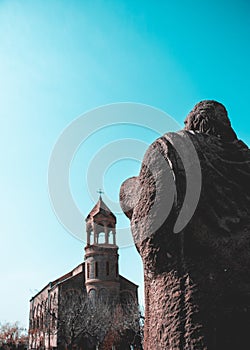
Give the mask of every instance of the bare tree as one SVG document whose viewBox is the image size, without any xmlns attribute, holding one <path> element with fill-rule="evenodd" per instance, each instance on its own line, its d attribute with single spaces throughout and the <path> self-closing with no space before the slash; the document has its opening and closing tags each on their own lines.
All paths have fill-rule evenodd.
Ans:
<svg viewBox="0 0 250 350">
<path fill-rule="evenodd" d="M 0 343 L 2 347 L 9 346 L 7 347 L 14 348 L 12 347 L 19 348 L 23 348 L 27 346 L 28 342 L 28 337 L 26 329 L 20 326 L 18 322 L 13 323 L 7 322 L 3 324 L 0 324 Z"/>
<path fill-rule="evenodd" d="M 142 327 L 141 318 L 142 316 L 137 303 L 133 298 L 129 298 L 116 305 L 113 311 L 112 318 L 110 325 L 110 331 L 109 336 L 111 336 L 113 343 L 121 347 L 126 345 L 124 344 L 129 344 L 133 346 L 137 349 L 141 349 L 142 340 L 141 342 L 143 329 Z M 108 345 L 105 349 L 111 349 Z"/>
<path fill-rule="evenodd" d="M 86 343 L 89 345 L 96 346 L 96 349 L 110 349 L 112 345 L 116 344 L 118 346 L 122 341 L 132 345 L 140 343 L 140 314 L 137 303 L 132 298 L 121 303 L 108 299 L 92 298 L 77 289 L 70 289 L 60 293 L 57 299 L 53 299 L 52 303 L 43 303 L 43 320 L 39 322 L 33 322 L 37 327 L 30 330 L 30 336 L 36 337 L 40 334 L 46 334 L 50 337 L 57 336 L 57 347 L 71 349 L 76 345 Z M 37 326 L 40 328 L 38 333 Z"/>
<path fill-rule="evenodd" d="M 53 317 L 55 317 L 55 329 L 58 333 L 66 346 L 70 349 L 75 344 L 82 341 L 84 339 L 96 344 L 99 346 L 105 337 L 107 332 L 110 327 L 110 323 L 112 318 L 112 308 L 110 304 L 101 300 L 91 300 L 90 298 L 83 294 L 78 293 L 78 291 L 70 291 L 61 297 L 58 304 L 58 316 L 54 312 Z"/>
</svg>

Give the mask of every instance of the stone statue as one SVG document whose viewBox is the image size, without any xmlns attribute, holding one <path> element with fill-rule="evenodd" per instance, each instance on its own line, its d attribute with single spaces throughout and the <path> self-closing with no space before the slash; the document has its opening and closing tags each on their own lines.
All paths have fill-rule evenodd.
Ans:
<svg viewBox="0 0 250 350">
<path fill-rule="evenodd" d="M 168 133 L 158 139 L 150 146 L 145 155 L 139 176 L 128 179 L 121 185 L 120 200 L 122 208 L 131 221 L 131 228 L 135 244 L 143 260 L 145 289 L 145 331 L 144 350 L 191 350 L 195 349 L 222 350 L 248 349 L 250 345 L 250 163 L 250 152 L 246 144 L 239 140 L 231 126 L 225 107 L 216 101 L 207 100 L 198 103 L 186 118 L 184 130 L 176 133 Z"/>
</svg>

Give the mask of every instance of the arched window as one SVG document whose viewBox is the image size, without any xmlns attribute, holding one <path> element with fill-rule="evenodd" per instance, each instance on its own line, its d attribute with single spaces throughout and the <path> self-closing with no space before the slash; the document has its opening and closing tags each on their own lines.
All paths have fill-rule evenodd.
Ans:
<svg viewBox="0 0 250 350">
<path fill-rule="evenodd" d="M 44 308 L 46 309 L 43 309 L 47 312 L 49 308 L 48 302 L 48 298 L 46 298 L 44 304 Z"/>
<path fill-rule="evenodd" d="M 109 261 L 107 261 L 106 264 L 106 275 L 109 276 L 110 270 Z"/>
<path fill-rule="evenodd" d="M 41 307 L 39 303 L 37 306 L 37 316 L 41 315 L 40 314 L 40 307 Z"/>
<path fill-rule="evenodd" d="M 98 296 L 99 294 L 99 299 L 103 301 L 104 302 L 106 302 L 108 299 L 108 293 L 106 288 L 102 288 L 102 290 L 101 288 L 99 292 Z"/>
<path fill-rule="evenodd" d="M 92 302 L 95 302 L 96 298 L 96 290 L 95 289 L 91 289 L 89 292 L 89 297 Z"/>
<path fill-rule="evenodd" d="M 40 313 L 41 321 L 40 319 L 41 324 L 41 328 L 44 328 L 45 318 L 44 320 L 44 315 L 46 315 L 46 302 L 44 299 L 41 304 L 41 309 Z"/>
<path fill-rule="evenodd" d="M 98 235 L 98 244 L 104 244 L 105 242 L 105 233 L 104 232 L 100 232 Z"/>
<path fill-rule="evenodd" d="M 51 293 L 49 296 L 49 304 L 48 308 L 50 312 L 51 312 L 51 311 L 53 308 L 53 296 Z"/>
<path fill-rule="evenodd" d="M 51 319 L 51 324 L 52 328 L 55 328 L 56 320 L 56 314 L 54 309 L 52 310 Z"/>
<path fill-rule="evenodd" d="M 36 307 L 34 307 L 33 312 L 33 318 L 32 316 L 33 320 L 36 316 Z"/>
<path fill-rule="evenodd" d="M 41 313 L 40 324 L 40 326 L 43 330 L 44 324 L 43 313 L 42 315 Z"/>
<path fill-rule="evenodd" d="M 98 262 L 95 262 L 95 277 L 98 277 Z"/>
<path fill-rule="evenodd" d="M 53 296 L 53 307 L 56 307 L 57 305 L 57 296 L 56 291 Z"/>
<path fill-rule="evenodd" d="M 91 264 L 87 263 L 87 277 L 89 280 L 90 276 L 90 265 Z"/>
<path fill-rule="evenodd" d="M 36 328 L 39 329 L 40 327 L 40 321 L 41 309 L 41 305 L 39 304 L 37 305 L 36 316 Z"/>
</svg>

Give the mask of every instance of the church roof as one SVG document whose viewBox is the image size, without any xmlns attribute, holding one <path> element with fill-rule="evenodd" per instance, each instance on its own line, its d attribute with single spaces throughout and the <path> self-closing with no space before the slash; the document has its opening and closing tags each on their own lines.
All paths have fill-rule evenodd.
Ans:
<svg viewBox="0 0 250 350">
<path fill-rule="evenodd" d="M 106 216 L 111 216 L 115 221 L 116 223 L 116 218 L 114 214 L 112 212 L 104 202 L 101 196 L 101 194 L 98 201 L 96 204 L 90 212 L 87 217 L 86 220 L 87 221 L 90 219 L 94 218 L 97 214 L 102 214 Z"/>
<path fill-rule="evenodd" d="M 37 297 L 40 298 L 40 295 L 47 289 L 48 291 L 60 285 L 63 285 L 68 282 L 74 278 L 77 278 L 77 276 L 83 276 L 84 281 L 85 279 L 85 273 L 84 275 L 85 267 L 85 262 L 83 262 L 75 267 L 74 269 L 67 273 L 61 276 L 55 280 L 49 283 L 32 297 L 30 300 L 30 302 L 37 298 Z M 132 288 L 138 288 L 138 285 L 119 274 L 120 289 L 121 293 L 124 290 L 129 290 Z M 87 288 L 84 286 L 86 285 L 81 283 L 82 288 Z"/>
</svg>

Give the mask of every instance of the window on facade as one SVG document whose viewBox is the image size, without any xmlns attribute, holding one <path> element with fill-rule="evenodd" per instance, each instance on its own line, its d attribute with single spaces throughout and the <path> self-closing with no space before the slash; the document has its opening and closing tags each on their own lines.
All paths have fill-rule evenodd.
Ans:
<svg viewBox="0 0 250 350">
<path fill-rule="evenodd" d="M 116 277 L 118 277 L 118 263 L 116 263 Z"/>
<path fill-rule="evenodd" d="M 106 274 L 108 277 L 109 273 L 109 261 L 107 261 L 106 264 Z"/>
<path fill-rule="evenodd" d="M 55 304 L 55 299 L 53 294 L 51 294 L 50 297 L 50 310 L 53 309 L 53 308 Z"/>
<path fill-rule="evenodd" d="M 51 321 L 52 328 L 55 328 L 56 315 L 54 311 L 54 309 L 51 316 L 52 320 L 52 323 Z"/>
<path fill-rule="evenodd" d="M 57 298 L 56 293 L 54 293 L 53 300 L 53 306 L 55 307 L 57 304 Z"/>
<path fill-rule="evenodd" d="M 90 278 L 90 265 L 91 264 L 87 263 L 87 278 Z"/>
<path fill-rule="evenodd" d="M 95 262 L 95 277 L 98 277 L 98 262 Z"/>
<path fill-rule="evenodd" d="M 96 298 L 96 290 L 95 289 L 91 289 L 89 292 L 89 296 L 92 303 L 95 304 Z"/>
<path fill-rule="evenodd" d="M 45 310 L 47 310 L 48 306 L 49 308 L 48 302 L 48 298 L 46 298 L 45 302 L 44 306 L 45 304 L 44 309 Z"/>
<path fill-rule="evenodd" d="M 103 289 L 100 289 L 98 296 L 100 297 L 98 298 L 104 302 L 107 302 L 108 298 L 108 293 L 106 289 L 105 288 L 101 288 Z"/>
<path fill-rule="evenodd" d="M 34 307 L 33 312 L 33 320 L 36 316 L 36 307 Z"/>
</svg>

